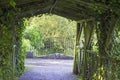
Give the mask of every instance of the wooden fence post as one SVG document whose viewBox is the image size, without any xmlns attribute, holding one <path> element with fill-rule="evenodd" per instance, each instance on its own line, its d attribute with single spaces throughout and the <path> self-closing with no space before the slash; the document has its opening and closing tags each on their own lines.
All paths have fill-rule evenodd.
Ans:
<svg viewBox="0 0 120 80">
<path fill-rule="evenodd" d="M 82 27 L 80 23 L 77 23 L 76 38 L 76 40 L 74 53 L 74 61 L 73 72 L 74 74 L 78 74 L 78 66 L 77 62 L 78 58 L 78 54 L 79 42 L 82 30 Z"/>
</svg>

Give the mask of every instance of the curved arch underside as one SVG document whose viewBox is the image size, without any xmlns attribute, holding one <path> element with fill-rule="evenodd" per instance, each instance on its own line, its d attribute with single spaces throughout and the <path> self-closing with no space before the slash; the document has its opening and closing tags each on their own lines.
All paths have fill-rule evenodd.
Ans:
<svg viewBox="0 0 120 80">
<path fill-rule="evenodd" d="M 106 10 L 107 8 L 107 6 L 102 4 L 91 2 L 93 1 L 83 0 L 15 0 L 16 4 L 16 7 L 20 9 L 21 11 L 15 14 L 20 17 L 28 17 L 40 14 L 49 13 L 54 14 L 68 18 L 68 19 L 77 20 L 92 18 L 96 16 L 97 12 L 94 10 L 96 6 L 100 7 L 101 9 Z M 3 8 L 12 8 L 10 4 L 9 6 L 9 1 L 5 0 L 4 1 L 0 1 L 0 7 Z"/>
</svg>

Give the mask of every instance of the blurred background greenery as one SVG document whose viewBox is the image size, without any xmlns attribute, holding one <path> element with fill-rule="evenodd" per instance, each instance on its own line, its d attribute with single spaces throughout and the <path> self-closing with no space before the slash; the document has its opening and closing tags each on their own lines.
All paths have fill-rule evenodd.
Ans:
<svg viewBox="0 0 120 80">
<path fill-rule="evenodd" d="M 54 53 L 62 53 L 68 55 L 73 56 L 74 50 L 74 46 L 76 31 L 76 22 L 59 16 L 55 15 L 51 15 L 43 14 L 45 15 L 40 15 L 28 18 L 27 17 L 24 21 L 24 25 L 26 28 L 24 32 L 24 35 L 22 41 L 23 41 L 23 45 L 26 51 L 34 51 L 34 55 L 37 56 L 46 55 Z"/>
</svg>

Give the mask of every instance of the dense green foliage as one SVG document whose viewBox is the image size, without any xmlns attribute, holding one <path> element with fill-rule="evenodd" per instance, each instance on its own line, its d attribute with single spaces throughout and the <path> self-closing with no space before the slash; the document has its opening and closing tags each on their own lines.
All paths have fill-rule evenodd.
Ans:
<svg viewBox="0 0 120 80">
<path fill-rule="evenodd" d="M 52 53 L 56 53 L 57 52 L 66 54 L 73 55 L 74 48 L 75 34 L 76 27 L 74 26 L 76 26 L 76 22 L 69 20 L 65 19 L 65 18 L 54 15 L 43 15 L 41 16 L 32 17 L 30 18 L 25 20 L 24 25 L 25 23 L 26 29 L 24 32 L 23 41 L 24 44 L 22 45 L 26 47 L 26 51 L 29 50 L 35 50 L 33 51 L 37 53 L 37 55 L 43 55 Z"/>
<path fill-rule="evenodd" d="M 77 44 L 76 47 L 76 57 L 78 61 L 74 62 L 77 63 L 74 65 L 75 69 L 75 72 L 73 73 L 79 74 L 81 76 L 81 80 L 88 79 L 93 80 L 91 79 L 100 80 L 114 80 L 112 79 L 119 80 L 120 78 L 120 74 L 119 76 L 120 70 L 119 66 L 120 66 L 119 60 L 120 62 L 119 51 L 120 47 L 119 42 L 119 32 L 118 28 L 119 23 L 115 20 L 120 20 L 114 14 L 108 11 L 108 12 L 102 14 L 102 17 L 100 17 L 100 20 L 96 22 L 92 21 L 84 22 L 80 24 L 83 26 L 78 26 L 83 28 L 82 33 L 84 36 L 84 41 L 82 38 L 80 41 L 82 40 L 83 41 L 82 46 L 83 44 L 82 48 L 78 49 Z M 76 37 L 77 43 L 78 44 L 79 40 L 78 42 L 79 37 Z M 78 30 L 77 35 L 81 36 L 79 34 L 81 31 L 80 29 L 80 32 Z M 95 40 L 97 40 L 97 44 L 94 43 Z M 96 30 L 96 32 L 93 31 Z M 91 33 L 95 32 L 94 33 L 94 34 Z M 96 48 L 94 47 L 95 45 L 96 47 Z M 80 57 L 78 56 L 79 54 L 80 56 Z"/>
<path fill-rule="evenodd" d="M 72 6 L 77 6 L 75 10 L 74 8 L 73 11 L 75 11 L 79 14 L 78 9 L 81 13 L 83 10 L 83 13 L 79 16 L 81 17 L 85 17 L 84 12 L 88 12 L 86 16 L 91 17 L 91 16 L 95 18 L 97 20 L 92 23 L 92 24 L 96 25 L 97 21 L 100 24 L 97 24 L 97 33 L 96 31 L 98 43 L 97 44 L 97 52 L 93 57 L 91 53 L 89 56 L 89 52 L 87 52 L 88 49 L 92 50 L 94 49 L 90 48 L 89 42 L 92 41 L 88 38 L 91 38 L 89 32 L 92 30 L 90 29 L 84 28 L 84 31 L 89 33 L 85 33 L 84 32 L 85 37 L 84 35 L 85 40 L 83 42 L 83 47 L 82 51 L 83 51 L 84 54 L 82 60 L 79 58 L 78 54 L 81 50 L 79 50 L 79 46 L 77 43 L 79 39 L 78 38 L 77 36 L 76 43 L 75 51 L 76 49 L 77 56 L 75 56 L 75 60 L 76 60 L 74 65 L 79 75 L 83 74 L 82 75 L 82 79 L 90 79 L 94 78 L 96 80 L 119 80 L 120 78 L 120 71 L 119 66 L 120 68 L 119 57 L 119 31 L 120 29 L 116 29 L 116 31 L 115 32 L 115 28 L 120 26 L 115 26 L 117 21 L 120 16 L 120 1 L 118 0 L 88 0 L 84 0 L 84 2 L 80 2 L 80 8 L 78 3 L 78 5 L 74 5 L 74 1 L 66 0 L 71 2 L 73 5 L 67 8 L 65 4 L 64 8 L 69 12 L 59 11 L 62 9 L 57 7 L 58 11 L 58 14 L 61 14 L 66 17 L 71 18 L 70 16 L 74 16 L 74 12 L 72 12 L 68 11 L 72 9 Z M 26 26 L 31 26 L 31 22 L 29 23 L 29 20 L 35 20 L 33 18 L 29 19 L 28 22 L 24 22 L 28 23 L 21 27 L 20 23 L 21 21 L 20 19 L 16 20 L 17 15 L 14 13 L 19 12 L 14 10 L 16 10 L 16 6 L 20 7 L 21 6 L 23 6 L 23 4 L 21 5 L 13 0 L 3 0 L 5 1 L 0 1 L 0 8 L 1 6 L 0 10 L 0 80 L 13 80 L 14 77 L 19 75 L 23 72 L 24 68 L 24 60 L 25 56 L 24 49 L 31 49 L 24 46 L 22 48 L 22 39 L 24 28 Z M 38 51 L 41 47 L 38 45 L 42 45 L 43 48 L 49 46 L 44 46 L 49 43 L 47 42 L 52 42 L 51 38 L 48 36 L 52 35 L 52 37 L 61 37 L 63 34 L 66 40 L 68 39 L 71 40 L 73 36 L 74 35 L 68 34 L 69 28 L 71 31 L 71 27 L 62 27 L 69 24 L 69 21 L 66 25 L 63 20 L 55 19 L 59 22 L 59 26 L 56 25 L 56 20 L 54 23 L 48 22 L 45 21 L 49 18 L 47 17 L 40 20 L 39 19 L 40 17 L 36 17 L 38 18 L 38 20 L 34 21 L 37 23 L 33 23 L 32 27 L 36 28 L 32 30 L 28 28 L 28 31 L 25 31 L 26 35 L 24 35 L 25 39 L 23 39 L 23 42 L 30 45 L 27 45 L 28 47 L 31 46 Z M 40 27 L 39 20 L 43 23 L 47 23 L 42 27 Z M 55 29 L 52 25 L 58 26 L 55 32 L 53 29 Z M 86 20 L 86 25 L 89 21 Z M 23 7 L 23 9 L 29 7 L 27 6 L 28 7 Z M 55 46 L 55 50 L 59 48 L 58 47 L 56 48 Z M 48 26 L 51 26 L 51 28 L 48 28 Z M 52 33 L 51 34 L 51 30 L 54 32 Z M 78 2 L 78 0 L 74 0 L 77 2 Z M 54 18 L 51 18 L 51 22 L 52 20 Z M 94 26 L 92 25 L 87 25 L 89 26 Z M 42 30 L 42 32 L 40 31 L 38 30 Z M 64 30 L 68 30 L 68 31 L 64 31 Z M 44 5 L 44 1 L 43 4 L 41 5 Z M 119 19 L 118 24 L 120 21 Z M 60 31 L 58 30 L 63 29 Z M 57 33 L 56 32 L 59 32 L 59 34 Z M 34 8 L 32 9 L 31 7 L 32 11 Z M 31 9 L 30 12 L 32 12 Z M 73 18 L 76 19 L 76 17 Z M 22 1 L 17 1 L 20 2 Z M 81 62 L 76 62 L 79 61 Z M 22 7 L 21 8 L 22 11 Z"/>
<path fill-rule="evenodd" d="M 117 15 L 120 15 L 119 12 L 120 14 L 120 9 L 119 11 L 120 5 L 119 7 L 120 1 L 118 0 L 90 0 L 93 1 L 95 3 L 99 3 L 100 5 L 95 7 L 95 10 L 98 11 L 99 15 L 100 14 L 104 13 L 104 9 L 105 11 L 108 10 L 109 10 Z M 104 8 L 103 9 L 103 7 L 104 7 Z"/>
<path fill-rule="evenodd" d="M 8 10 L 7 9 L 6 13 L 2 14 L 3 16 L 0 17 L 0 79 L 3 80 L 8 80 L 12 79 L 12 69 L 13 71 L 12 67 L 13 69 L 12 65 L 13 65 L 12 61 L 13 53 L 12 55 L 13 49 L 13 41 L 14 43 L 13 38 L 13 27 L 12 27 L 14 23 L 14 19 L 12 18 L 14 14 L 14 11 Z M 3 17 L 5 16 L 6 16 L 7 17 Z"/>
<path fill-rule="evenodd" d="M 15 14 L 16 10 L 8 10 L 2 9 L 2 13 L 3 12 L 5 13 L 1 15 L 0 18 L 0 80 L 11 80 L 16 79 L 16 77 L 20 75 L 24 70 L 24 62 L 25 54 L 22 48 L 21 42 L 22 40 L 22 33 L 24 29 L 23 25 L 21 28 L 21 22 L 18 22 L 21 20 L 17 21 L 19 20 L 14 16 L 14 12 Z M 15 21 L 16 19 L 16 23 Z"/>
<path fill-rule="evenodd" d="M 25 47 L 21 44 L 23 44 L 22 41 L 23 31 L 25 30 L 25 26 L 23 25 L 23 21 L 25 20 L 20 20 L 20 22 L 16 23 L 17 27 L 15 27 L 15 29 L 14 33 L 16 36 L 15 35 L 15 40 L 14 44 L 16 45 L 15 48 L 15 64 L 16 62 L 15 67 L 15 72 L 16 76 L 20 76 L 23 72 L 25 67 L 24 66 L 24 61 L 26 57 L 25 51 Z"/>
</svg>

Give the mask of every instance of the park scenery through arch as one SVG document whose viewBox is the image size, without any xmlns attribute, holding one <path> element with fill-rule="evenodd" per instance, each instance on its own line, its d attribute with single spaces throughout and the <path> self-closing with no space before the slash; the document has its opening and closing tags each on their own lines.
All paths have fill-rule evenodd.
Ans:
<svg viewBox="0 0 120 80">
<path fill-rule="evenodd" d="M 119 80 L 120 78 L 120 44 L 119 46 L 120 40 L 120 1 L 118 0 L 85 0 L 31 0 L 2 0 L 4 1 L 0 1 L 0 80 L 18 80 L 18 79 L 23 73 L 25 69 L 24 63 L 26 50 L 26 48 L 30 49 L 34 49 L 35 51 L 35 55 L 39 57 L 39 51 L 44 52 L 48 50 L 51 45 L 53 48 L 49 50 L 52 53 L 56 53 L 55 50 L 62 51 L 62 53 L 67 52 L 67 49 L 63 50 L 63 46 L 65 49 L 65 44 L 60 47 L 57 46 L 62 44 L 58 44 L 57 43 L 59 42 L 54 42 L 56 38 L 57 40 L 55 41 L 60 41 L 62 43 L 62 41 L 56 37 L 52 36 L 52 38 L 46 37 L 47 35 L 43 37 L 39 36 L 39 40 L 41 41 L 40 45 L 44 45 L 40 47 L 36 43 L 36 37 L 38 36 L 33 34 L 38 34 L 36 29 L 35 33 L 31 33 L 32 37 L 28 35 L 24 33 L 25 28 L 26 24 L 28 26 L 27 20 L 33 20 L 29 17 L 34 16 L 42 16 L 39 14 L 55 14 L 66 18 L 71 20 L 75 20 L 77 22 L 75 34 L 74 49 L 73 75 L 74 74 L 78 75 L 80 80 Z M 62 22 L 61 26 L 65 26 L 64 22 L 60 21 L 58 22 Z M 57 54 L 53 54 L 59 56 L 65 56 L 62 54 Z M 24 39 L 30 39 L 34 41 L 30 43 L 30 41 Z M 67 39 L 71 40 L 71 35 L 67 38 L 65 39 Z M 69 79 L 67 80 L 71 80 L 71 75 L 68 75 Z M 53 45 L 47 44 L 50 42 L 55 44 Z M 68 51 L 73 48 L 70 47 Z M 67 30 L 71 30 L 70 27 Z M 51 32 L 49 35 L 53 35 Z M 50 26 L 57 24 L 55 23 Z M 49 57 L 53 55 L 48 55 Z M 30 45 L 25 45 L 25 44 L 29 44 Z M 36 21 L 36 25 L 38 25 L 37 23 Z M 66 33 L 67 35 L 67 31 L 65 31 Z M 29 46 L 27 47 L 25 48 L 25 46 Z M 42 39 L 47 38 L 44 40 Z M 41 58 L 45 58 L 45 55 L 44 57 Z M 55 58 L 56 56 L 52 57 Z M 72 26 L 72 24 L 69 25 Z M 48 54 L 47 51 L 46 54 Z M 26 19 L 23 18 L 28 18 Z M 71 41 L 70 44 L 72 43 Z M 31 46 L 30 48 L 28 47 Z M 24 41 L 24 45 L 23 44 Z"/>
<path fill-rule="evenodd" d="M 77 79 L 77 77 L 73 77 L 72 70 L 72 62 L 74 50 L 75 34 L 76 36 L 75 30 L 76 32 L 76 22 L 74 21 L 65 19 L 61 17 L 58 17 L 55 15 L 48 14 L 50 15 L 45 14 L 47 15 L 43 15 L 43 20 L 40 20 L 40 16 L 42 15 L 38 15 L 38 16 L 34 18 L 34 17 L 29 19 L 27 18 L 22 20 L 22 21 L 15 23 L 17 24 L 21 24 L 22 22 L 22 27 L 16 28 L 18 27 L 14 26 L 11 32 L 13 37 L 13 43 L 14 41 L 13 48 L 13 55 L 11 55 L 13 59 L 12 62 L 14 63 L 12 64 L 16 63 L 14 64 L 16 65 L 12 65 L 12 69 L 15 68 L 18 70 L 14 71 L 8 69 L 10 68 L 6 68 L 4 69 L 10 71 L 10 73 L 9 77 L 3 76 L 5 77 L 2 77 L 7 71 L 3 74 L 1 75 L 1 79 L 11 79 L 13 80 L 15 75 L 16 76 L 18 76 L 22 74 L 25 68 L 24 65 L 25 54 L 26 56 L 26 50 L 30 50 L 28 51 L 27 52 L 28 53 L 27 57 L 32 58 L 34 57 L 39 58 L 57 59 L 65 59 L 65 61 L 59 60 L 56 62 L 58 63 L 60 63 L 58 62 L 66 64 L 65 63 L 67 64 L 62 66 L 64 66 L 68 65 L 68 69 L 67 67 L 61 71 L 65 71 L 65 73 L 66 75 L 63 74 L 64 72 L 60 74 L 64 75 L 60 77 L 57 79 L 61 79 L 63 78 L 65 80 L 69 78 L 72 80 L 75 79 Z M 27 79 L 33 79 L 35 78 L 31 76 L 31 78 L 30 78 L 30 74 L 28 78 L 23 78 L 22 80 Z M 31 54 L 34 50 L 35 55 L 34 56 L 32 55 L 31 57 Z M 51 16 L 51 20 L 49 20 L 50 22 L 46 22 Z M 66 74 L 66 72 L 67 71 L 71 74 Z M 42 77 L 37 78 L 39 79 L 41 78 L 44 80 Z M 45 27 L 47 26 L 51 27 L 49 28 Z M 54 54 L 49 54 L 51 53 L 56 53 Z M 45 55 L 43 56 L 41 58 L 41 55 Z M 21 29 L 20 33 L 19 30 L 19 29 Z M 67 59 L 70 59 L 68 62 Z M 54 22 L 54 24 L 52 23 L 51 22 Z M 6 64 L 9 65 L 10 67 L 10 64 Z M 56 80 L 57 76 L 56 79 L 54 76 L 55 80 Z M 18 37 L 21 36 L 21 38 Z M 61 68 L 60 66 L 59 70 Z M 16 77 L 14 78 L 18 79 Z M 40 21 L 42 22 L 37 22 Z M 46 78 L 48 77 L 43 77 Z M 35 23 L 34 21 L 35 19 Z M 27 61 L 29 61 L 28 59 Z M 70 65 L 70 69 L 69 67 Z M 51 79 L 53 80 L 53 78 Z M 26 28 L 28 29 L 25 29 Z M 20 58 L 22 59 L 19 59 Z M 54 64 L 54 61 L 53 62 Z M 39 62 L 38 63 L 39 65 Z"/>
<path fill-rule="evenodd" d="M 24 30 L 23 37 L 23 46 L 26 52 L 27 52 L 26 56 L 27 58 L 25 61 L 25 66 L 27 69 L 26 71 L 25 69 L 24 75 L 19 78 L 19 80 L 40 80 L 38 79 L 45 80 L 77 80 L 77 76 L 73 75 L 73 71 L 72 73 L 73 68 L 74 46 L 75 38 L 76 32 L 75 34 L 76 28 L 76 22 L 71 20 L 69 20 L 59 16 L 47 14 L 45 14 L 41 16 L 35 16 L 28 19 L 25 19 L 24 22 L 26 29 Z"/>
</svg>

